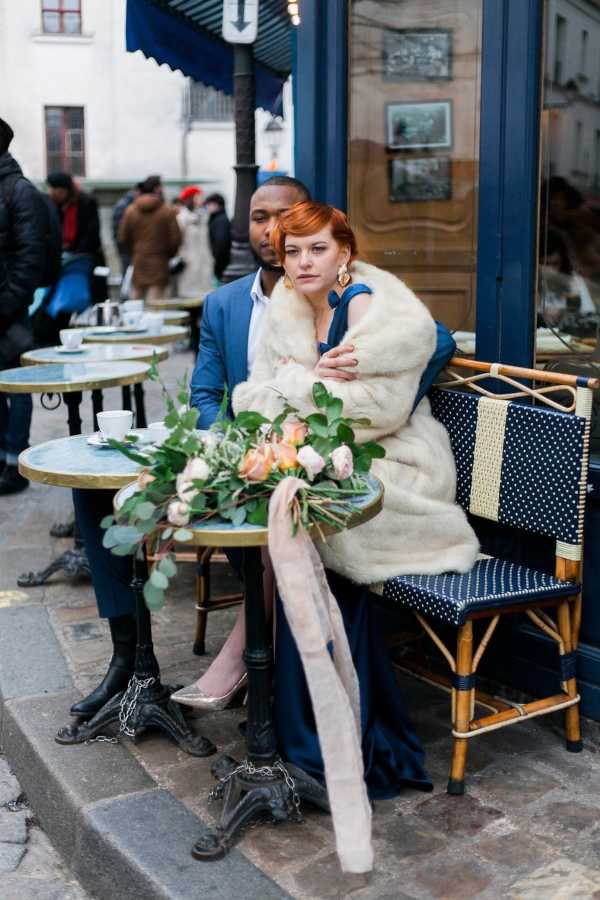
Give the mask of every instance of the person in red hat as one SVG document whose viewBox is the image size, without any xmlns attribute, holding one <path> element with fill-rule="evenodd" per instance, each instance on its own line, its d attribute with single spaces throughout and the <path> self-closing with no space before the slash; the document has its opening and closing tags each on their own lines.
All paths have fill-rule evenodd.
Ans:
<svg viewBox="0 0 600 900">
<path fill-rule="evenodd" d="M 177 222 L 182 234 L 182 241 L 179 252 L 184 267 L 177 277 L 177 297 L 204 297 L 211 289 L 212 260 L 208 234 L 208 216 L 203 207 L 203 191 L 197 186 L 187 186 L 181 190 L 178 199 L 180 206 L 177 215 Z"/>
</svg>

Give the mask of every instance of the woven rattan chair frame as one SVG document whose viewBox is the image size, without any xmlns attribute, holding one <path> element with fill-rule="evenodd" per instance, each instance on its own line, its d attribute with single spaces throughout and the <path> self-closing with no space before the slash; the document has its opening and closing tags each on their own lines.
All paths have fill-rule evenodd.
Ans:
<svg viewBox="0 0 600 900">
<path fill-rule="evenodd" d="M 448 377 L 440 380 L 438 387 L 467 389 L 496 400 L 508 402 L 517 398 L 531 398 L 535 404 L 544 404 L 562 412 L 582 416 L 586 423 L 581 449 L 581 470 L 577 538 L 575 542 L 556 541 L 555 578 L 575 585 L 573 595 L 530 601 L 521 597 L 517 603 L 467 611 L 464 622 L 458 626 L 455 653 L 450 651 L 433 627 L 431 619 L 413 609 L 413 614 L 449 664 L 451 678 L 441 677 L 421 666 L 408 670 L 424 680 L 450 690 L 451 696 L 452 734 L 453 744 L 448 793 L 458 795 L 464 794 L 468 743 L 474 736 L 559 710 L 565 711 L 566 749 L 578 753 L 582 748 L 575 664 L 581 620 L 581 594 L 579 588 L 582 572 L 583 521 L 589 449 L 592 391 L 599 386 L 598 380 L 454 358 L 448 365 Z M 474 675 L 502 615 L 525 613 L 536 627 L 555 642 L 559 651 L 561 692 L 521 704 L 504 700 L 476 691 Z M 473 621 L 486 618 L 488 624 L 478 645 L 474 646 Z M 511 387 L 511 392 L 498 394 L 489 388 L 491 378 Z M 475 703 L 489 709 L 489 714 L 475 719 Z M 555 619 L 547 611 L 556 609 Z"/>
</svg>

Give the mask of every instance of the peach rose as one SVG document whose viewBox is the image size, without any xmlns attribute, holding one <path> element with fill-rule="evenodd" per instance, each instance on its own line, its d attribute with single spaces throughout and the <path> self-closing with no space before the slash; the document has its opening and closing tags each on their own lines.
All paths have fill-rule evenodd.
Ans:
<svg viewBox="0 0 600 900">
<path fill-rule="evenodd" d="M 242 461 L 239 471 L 240 476 L 250 481 L 263 481 L 267 479 L 276 463 L 275 451 L 271 445 L 263 444 L 256 448 L 247 451 Z"/>
<path fill-rule="evenodd" d="M 294 445 L 284 442 L 276 444 L 275 449 L 277 457 L 277 464 L 280 471 L 285 471 L 298 465 L 298 454 Z"/>
<path fill-rule="evenodd" d="M 137 477 L 137 486 L 139 490 L 143 491 L 155 480 L 155 476 L 151 475 L 148 469 L 142 469 L 139 473 Z"/>
<path fill-rule="evenodd" d="M 315 476 L 321 472 L 325 466 L 325 460 L 309 445 L 304 445 L 298 452 L 298 462 L 305 470 L 310 481 L 313 481 Z"/>
<path fill-rule="evenodd" d="M 343 444 L 330 453 L 330 458 L 332 465 L 335 478 L 342 480 L 349 478 L 353 472 L 353 457 L 352 452 L 347 445 Z"/>
<path fill-rule="evenodd" d="M 173 525 L 180 526 L 184 526 L 189 523 L 190 515 L 190 508 L 188 504 L 179 500 L 172 500 L 167 507 L 167 520 Z"/>
<path fill-rule="evenodd" d="M 308 429 L 305 424 L 295 419 L 287 419 L 282 423 L 283 441 L 285 443 L 295 445 L 302 445 L 308 433 Z"/>
</svg>

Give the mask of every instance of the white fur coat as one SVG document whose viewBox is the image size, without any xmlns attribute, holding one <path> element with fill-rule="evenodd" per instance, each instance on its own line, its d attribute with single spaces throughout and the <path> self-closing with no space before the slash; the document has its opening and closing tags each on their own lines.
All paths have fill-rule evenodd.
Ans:
<svg viewBox="0 0 600 900">
<path fill-rule="evenodd" d="M 365 316 L 348 331 L 342 342 L 355 346 L 358 379 L 348 382 L 317 378 L 313 370 L 319 356 L 312 308 L 307 300 L 278 281 L 266 312 L 256 360 L 249 380 L 237 387 L 233 394 L 234 411 L 255 409 L 271 419 L 282 410 L 281 394 L 304 415 L 316 411 L 312 399 L 312 384 L 321 379 L 330 391 L 343 400 L 345 416 L 370 418 L 371 426 L 356 430 L 357 441 L 378 440 L 386 449 L 386 458 L 373 461 L 372 471 L 385 485 L 383 512 L 367 523 L 333 536 L 317 546 L 326 566 L 364 585 L 406 573 L 433 574 L 449 571 L 467 571 L 475 561 L 479 544 L 455 498 L 455 468 L 447 432 L 433 417 L 426 397 L 411 414 L 420 379 L 435 348 L 437 329 L 427 309 L 403 282 L 388 272 L 358 261 L 349 268 L 355 282 L 367 284 L 374 293 Z"/>
</svg>

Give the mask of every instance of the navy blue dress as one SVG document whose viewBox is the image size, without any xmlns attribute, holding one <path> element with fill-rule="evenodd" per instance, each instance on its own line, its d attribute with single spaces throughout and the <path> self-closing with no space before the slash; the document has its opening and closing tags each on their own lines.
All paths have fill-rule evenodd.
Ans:
<svg viewBox="0 0 600 900">
<path fill-rule="evenodd" d="M 431 791 L 432 785 L 424 767 L 424 752 L 412 727 L 393 672 L 388 652 L 380 634 L 375 613 L 365 588 L 328 569 L 327 574 L 330 587 L 340 607 L 360 687 L 362 742 L 365 777 L 370 799 L 393 798 L 405 785 Z M 274 702 L 273 715 L 281 758 L 294 764 L 324 784 L 324 769 L 311 702 L 301 660 L 281 603 L 277 597 Z M 347 329 L 348 304 L 355 294 L 372 292 L 366 285 L 351 284 L 340 298 L 333 291 L 328 301 L 335 311 L 328 334 L 328 342 L 319 344 L 321 354 L 339 344 Z"/>
</svg>

